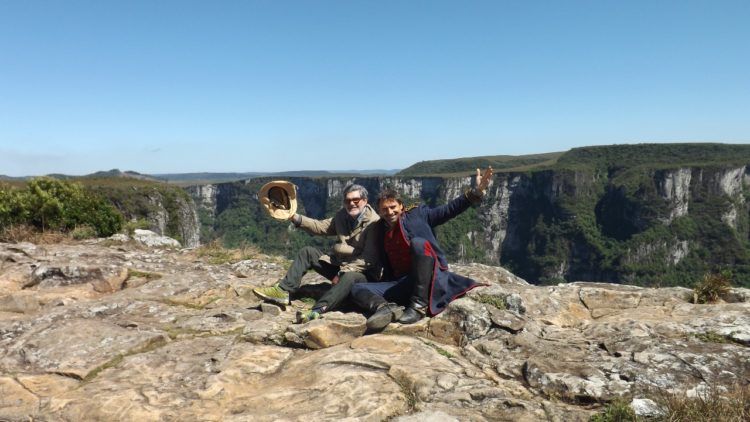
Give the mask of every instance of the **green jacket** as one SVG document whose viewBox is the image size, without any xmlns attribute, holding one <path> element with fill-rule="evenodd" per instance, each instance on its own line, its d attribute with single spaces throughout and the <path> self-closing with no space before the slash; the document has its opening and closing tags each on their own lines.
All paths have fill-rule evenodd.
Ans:
<svg viewBox="0 0 750 422">
<path fill-rule="evenodd" d="M 301 222 L 299 227 L 312 235 L 337 236 L 338 242 L 333 246 L 330 254 L 322 256 L 320 260 L 339 266 L 342 272 L 360 272 L 373 279 L 379 278 L 382 269 L 380 261 L 380 249 L 382 242 L 382 234 L 374 224 L 381 219 L 375 210 L 367 203 L 355 227 L 350 227 L 351 218 L 343 207 L 333 217 L 323 220 L 317 220 L 301 215 Z"/>
</svg>

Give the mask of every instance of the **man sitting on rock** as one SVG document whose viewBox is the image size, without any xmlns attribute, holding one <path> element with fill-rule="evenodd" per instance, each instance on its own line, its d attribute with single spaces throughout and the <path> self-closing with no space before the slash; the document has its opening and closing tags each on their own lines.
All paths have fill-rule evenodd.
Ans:
<svg viewBox="0 0 750 422">
<path fill-rule="evenodd" d="M 300 287 L 302 278 L 310 268 L 332 281 L 333 286 L 318 300 L 310 311 L 297 313 L 297 322 L 301 323 L 316 319 L 324 312 L 332 310 L 347 298 L 353 284 L 377 279 L 380 271 L 380 240 L 373 224 L 379 220 L 377 212 L 367 203 L 368 190 L 361 185 L 350 184 L 343 191 L 344 200 L 343 207 L 332 218 L 317 220 L 295 213 L 289 218 L 295 225 L 313 235 L 338 236 L 338 242 L 333 247 L 333 252 L 329 256 L 316 248 L 307 246 L 301 249 L 284 278 L 273 286 L 253 289 L 254 293 L 261 298 L 270 302 L 285 305 L 290 304 L 290 293 L 296 292 Z"/>
<path fill-rule="evenodd" d="M 445 255 L 436 240 L 433 228 L 454 218 L 474 204 L 480 203 L 492 177 L 493 171 L 490 166 L 482 174 L 477 168 L 476 187 L 467 191 L 447 204 L 433 208 L 423 205 L 406 210 L 396 191 L 386 190 L 379 195 L 378 204 L 381 221 L 378 225 L 384 232 L 383 240 L 385 277 L 386 282 L 364 283 L 352 286 L 352 298 L 355 303 L 372 313 L 367 322 L 367 329 L 378 332 L 394 321 L 406 324 L 416 323 L 426 315 L 434 316 L 443 311 L 451 301 L 478 285 L 475 281 L 449 271 Z M 408 304 L 405 312 L 400 304 Z"/>
</svg>

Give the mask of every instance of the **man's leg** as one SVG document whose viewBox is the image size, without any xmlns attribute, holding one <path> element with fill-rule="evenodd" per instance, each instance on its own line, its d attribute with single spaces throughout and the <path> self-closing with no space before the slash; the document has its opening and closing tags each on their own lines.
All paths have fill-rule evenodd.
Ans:
<svg viewBox="0 0 750 422">
<path fill-rule="evenodd" d="M 279 287 L 288 292 L 293 293 L 299 288 L 302 279 L 309 269 L 315 269 L 317 273 L 319 268 L 323 269 L 318 259 L 324 254 L 316 248 L 307 246 L 301 249 L 293 261 L 284 278 L 279 283 Z"/>
<path fill-rule="evenodd" d="M 405 277 L 399 280 L 387 282 L 365 283 L 357 284 L 352 287 L 351 295 L 353 302 L 370 313 L 366 326 L 369 331 L 381 331 L 390 323 L 398 320 L 403 313 L 404 307 L 388 300 L 395 300 L 395 298 L 404 297 L 412 290 L 410 281 Z"/>
<path fill-rule="evenodd" d="M 298 311 L 296 317 L 297 323 L 304 323 L 319 318 L 322 313 L 336 309 L 350 294 L 352 287 L 360 283 L 366 283 L 367 279 L 364 274 L 356 272 L 346 272 L 340 276 L 338 282 L 329 289 L 313 306 L 312 310 L 308 311 Z"/>
<path fill-rule="evenodd" d="M 360 283 L 366 283 L 367 279 L 364 274 L 357 272 L 345 272 L 340 277 L 337 284 L 333 285 L 316 303 L 313 308 L 321 310 L 322 313 L 336 309 L 349 295 L 353 285 Z"/>
<path fill-rule="evenodd" d="M 431 246 L 429 242 L 422 238 L 413 238 L 411 244 L 412 264 L 409 278 L 414 282 L 413 288 L 407 309 L 399 320 L 400 323 L 411 324 L 416 322 L 423 318 L 426 314 L 426 309 L 429 302 L 429 297 L 431 285 L 434 275 L 436 260 L 431 252 Z"/>
<path fill-rule="evenodd" d="M 333 266 L 329 264 L 319 262 L 319 258 L 324 254 L 321 251 L 313 247 L 304 247 L 298 253 L 284 278 L 278 283 L 272 286 L 253 289 L 254 293 L 263 299 L 279 304 L 286 305 L 290 302 L 289 297 L 290 293 L 294 293 L 300 286 L 302 278 L 308 270 L 313 269 L 327 278 L 332 272 L 331 278 L 338 271 L 338 267 Z"/>
</svg>

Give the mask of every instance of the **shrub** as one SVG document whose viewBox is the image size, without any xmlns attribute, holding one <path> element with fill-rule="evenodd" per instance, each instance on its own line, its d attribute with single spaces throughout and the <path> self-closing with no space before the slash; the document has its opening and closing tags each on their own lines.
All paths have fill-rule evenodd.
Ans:
<svg viewBox="0 0 750 422">
<path fill-rule="evenodd" d="M 625 422 L 636 421 L 637 419 L 635 412 L 628 403 L 622 400 L 615 400 L 606 406 L 601 413 L 592 416 L 589 420 L 591 422 Z"/>
<path fill-rule="evenodd" d="M 75 228 L 70 232 L 70 236 L 74 239 L 79 240 L 93 238 L 97 236 L 97 231 L 92 227 L 88 225 L 82 225 L 84 226 L 79 226 Z"/>
<path fill-rule="evenodd" d="M 109 236 L 119 231 L 123 221 L 122 215 L 110 204 L 103 198 L 91 192 L 85 190 L 80 184 L 43 177 L 33 179 L 27 183 L 25 190 L 3 186 L 0 190 L 0 228 L 4 229 L 16 225 L 27 225 L 43 232 L 50 230 L 64 232 L 73 230 L 80 226 L 88 226 L 100 236 Z"/>
<path fill-rule="evenodd" d="M 657 401 L 665 410 L 665 414 L 656 420 L 671 421 L 688 421 L 692 422 L 707 421 L 735 421 L 739 422 L 750 420 L 750 386 L 735 385 L 728 388 L 716 386 L 709 387 L 692 398 L 682 394 L 673 394 L 663 393 L 657 394 Z"/>
<path fill-rule="evenodd" d="M 127 234 L 132 236 L 135 230 L 138 229 L 146 230 L 150 229 L 150 224 L 147 220 L 143 219 L 134 219 L 127 222 L 123 225 L 122 231 Z"/>
<path fill-rule="evenodd" d="M 728 293 L 731 286 L 731 273 L 728 271 L 721 271 L 723 272 L 705 274 L 701 281 L 700 281 L 694 286 L 693 293 L 693 299 L 694 303 L 713 303 L 718 301 L 723 296 Z"/>
</svg>

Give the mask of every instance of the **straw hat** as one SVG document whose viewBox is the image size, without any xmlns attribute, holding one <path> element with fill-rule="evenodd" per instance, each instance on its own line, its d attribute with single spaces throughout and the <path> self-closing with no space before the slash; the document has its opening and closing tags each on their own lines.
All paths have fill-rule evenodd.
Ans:
<svg viewBox="0 0 750 422">
<path fill-rule="evenodd" d="M 290 182 L 284 181 L 271 181 L 262 186 L 258 194 L 260 202 L 272 218 L 280 220 L 287 220 L 296 213 L 297 206 L 296 195 L 296 186 Z"/>
</svg>

